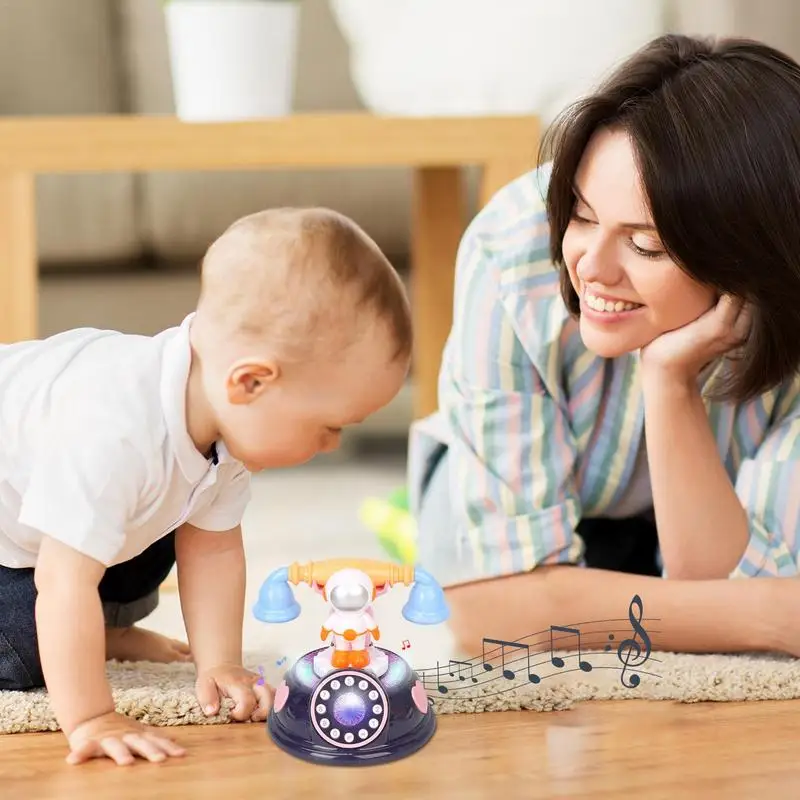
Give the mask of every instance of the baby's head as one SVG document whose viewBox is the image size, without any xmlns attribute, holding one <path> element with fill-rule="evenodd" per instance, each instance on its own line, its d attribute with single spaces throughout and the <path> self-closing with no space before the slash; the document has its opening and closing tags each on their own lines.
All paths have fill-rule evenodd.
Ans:
<svg viewBox="0 0 800 800">
<path fill-rule="evenodd" d="M 412 328 L 408 299 L 398 275 L 374 242 L 352 220 L 327 209 L 287 209 L 267 210 L 238 220 L 211 245 L 203 260 L 201 293 L 192 329 L 192 342 L 205 410 L 232 456 L 242 461 L 252 471 L 299 464 L 338 447 L 342 428 L 359 423 L 392 400 L 401 388 L 408 371 L 412 346 Z"/>
</svg>

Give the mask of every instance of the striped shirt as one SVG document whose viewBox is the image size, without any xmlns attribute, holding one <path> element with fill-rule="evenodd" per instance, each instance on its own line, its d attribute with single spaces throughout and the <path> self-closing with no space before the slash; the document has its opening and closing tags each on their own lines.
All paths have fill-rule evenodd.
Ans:
<svg viewBox="0 0 800 800">
<path fill-rule="evenodd" d="M 588 352 L 559 292 L 559 275 L 549 258 L 549 234 L 543 198 L 549 169 L 528 173 L 502 189 L 474 219 L 462 240 L 457 259 L 453 328 L 444 351 L 439 385 L 440 411 L 412 425 L 410 454 L 428 452 L 434 439 L 448 444 L 451 473 L 450 503 L 455 520 L 454 530 L 436 533 L 454 537 L 463 581 L 523 572 L 544 564 L 583 563 L 583 544 L 574 530 L 582 517 L 612 516 L 627 493 L 643 443 L 644 403 L 640 384 L 638 351 L 611 360 Z M 730 577 L 797 575 L 800 539 L 800 376 L 744 405 L 704 401 L 719 454 L 749 518 L 750 542 Z M 726 362 L 722 361 L 699 382 L 708 390 Z M 410 485 L 412 508 L 420 487 Z"/>
</svg>

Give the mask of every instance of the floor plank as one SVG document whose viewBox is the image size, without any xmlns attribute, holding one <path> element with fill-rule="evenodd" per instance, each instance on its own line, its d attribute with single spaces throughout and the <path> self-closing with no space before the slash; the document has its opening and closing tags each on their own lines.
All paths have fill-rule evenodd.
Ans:
<svg viewBox="0 0 800 800">
<path fill-rule="evenodd" d="M 155 798 L 289 798 L 295 800 L 364 797 L 400 798 L 428 797 L 476 800 L 494 796 L 507 798 L 584 797 L 711 798 L 800 797 L 800 773 L 796 768 L 796 743 L 800 725 L 800 701 L 687 705 L 632 700 L 612 702 L 586 702 L 566 712 L 515 712 L 441 716 L 435 738 L 420 752 L 395 764 L 366 768 L 334 768 L 306 764 L 280 752 L 271 742 L 261 724 L 174 728 L 173 736 L 190 751 L 186 757 L 155 766 L 141 761 L 130 767 L 117 767 L 107 760 L 76 767 L 66 766 L 64 741 L 60 734 L 20 734 L 0 737 L 0 795 L 6 800 L 71 800 Z"/>
</svg>

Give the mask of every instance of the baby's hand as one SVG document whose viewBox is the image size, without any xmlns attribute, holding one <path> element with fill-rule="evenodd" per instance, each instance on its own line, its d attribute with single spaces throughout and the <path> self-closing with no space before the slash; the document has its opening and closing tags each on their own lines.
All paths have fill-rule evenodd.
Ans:
<svg viewBox="0 0 800 800">
<path fill-rule="evenodd" d="M 157 728 L 148 727 L 131 718 L 114 712 L 110 712 L 82 723 L 68 737 L 70 752 L 66 759 L 69 764 L 80 764 L 94 758 L 109 757 L 121 766 L 133 763 L 137 755 L 152 762 L 161 762 L 168 756 L 178 757 L 185 755 L 185 750 L 159 733 Z"/>
<path fill-rule="evenodd" d="M 201 672 L 196 683 L 196 693 L 206 715 L 211 716 L 219 712 L 221 697 L 228 697 L 235 701 L 235 706 L 231 713 L 232 717 L 239 721 L 251 720 L 255 722 L 265 720 L 271 708 L 274 694 L 273 688 L 266 684 L 259 683 L 260 676 L 238 665 L 224 664 Z"/>
</svg>

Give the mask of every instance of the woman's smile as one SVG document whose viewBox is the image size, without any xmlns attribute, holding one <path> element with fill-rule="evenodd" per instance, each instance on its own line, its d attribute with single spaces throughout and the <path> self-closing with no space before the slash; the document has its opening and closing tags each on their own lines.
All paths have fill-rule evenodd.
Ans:
<svg viewBox="0 0 800 800">
<path fill-rule="evenodd" d="M 593 291 L 583 288 L 581 295 L 581 314 L 591 322 L 605 325 L 622 322 L 636 316 L 638 312 L 645 308 L 644 304 L 637 303 L 607 294 Z"/>
</svg>

